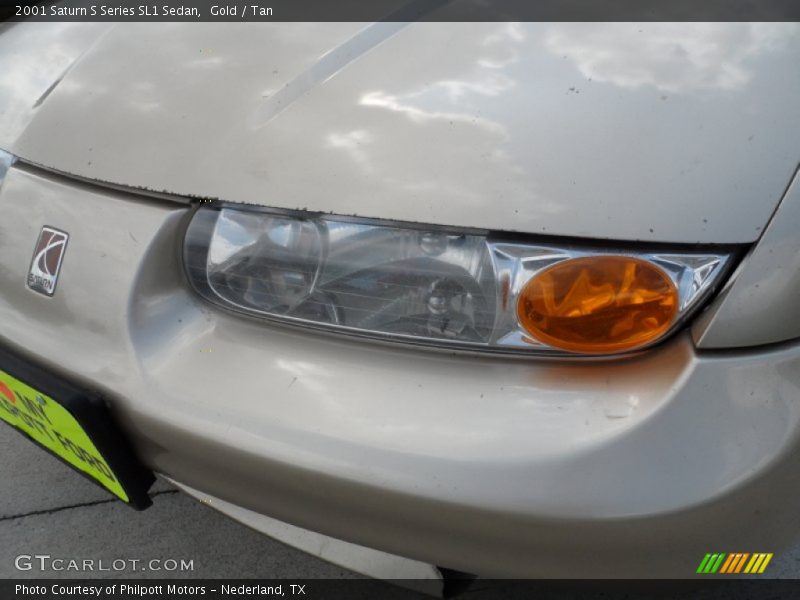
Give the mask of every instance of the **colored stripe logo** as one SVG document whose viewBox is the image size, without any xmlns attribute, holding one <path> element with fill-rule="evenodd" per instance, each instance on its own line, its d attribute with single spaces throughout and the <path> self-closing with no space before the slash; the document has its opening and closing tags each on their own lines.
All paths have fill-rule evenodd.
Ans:
<svg viewBox="0 0 800 600">
<path fill-rule="evenodd" d="M 702 560 L 695 573 L 702 574 L 759 574 L 763 573 L 773 557 L 773 553 L 707 553 Z"/>
</svg>

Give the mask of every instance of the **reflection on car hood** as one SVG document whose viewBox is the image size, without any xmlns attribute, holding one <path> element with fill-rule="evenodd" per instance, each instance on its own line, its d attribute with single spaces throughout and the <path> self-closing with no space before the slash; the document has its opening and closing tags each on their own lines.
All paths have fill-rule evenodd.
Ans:
<svg viewBox="0 0 800 600">
<path fill-rule="evenodd" d="M 677 242 L 734 243 L 755 241 L 767 222 L 800 159 L 800 69 L 800 38 L 796 24 L 669 24 L 417 23 L 149 24 L 25 23 L 8 26 L 0 36 L 0 145 L 28 161 L 81 177 L 171 193 L 290 208 L 451 225 L 572 236 Z"/>
</svg>

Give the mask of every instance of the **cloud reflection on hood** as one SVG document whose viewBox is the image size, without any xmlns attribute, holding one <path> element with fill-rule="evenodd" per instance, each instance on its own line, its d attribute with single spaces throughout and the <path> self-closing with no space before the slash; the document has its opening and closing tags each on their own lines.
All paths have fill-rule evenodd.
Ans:
<svg viewBox="0 0 800 600">
<path fill-rule="evenodd" d="M 749 60 L 774 48 L 789 36 L 797 33 L 798 25 L 790 23 L 587 23 L 583 24 L 560 24 L 551 26 L 545 34 L 543 42 L 546 49 L 553 54 L 562 56 L 572 61 L 586 78 L 629 88 L 650 85 L 666 92 L 677 93 L 701 89 L 733 90 L 747 84 L 753 75 Z"/>
</svg>

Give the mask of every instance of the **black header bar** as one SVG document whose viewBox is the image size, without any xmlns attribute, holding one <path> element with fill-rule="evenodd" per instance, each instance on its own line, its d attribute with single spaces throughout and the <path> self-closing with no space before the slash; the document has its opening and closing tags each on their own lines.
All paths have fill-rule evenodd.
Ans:
<svg viewBox="0 0 800 600">
<path fill-rule="evenodd" d="M 800 1 L 796 0 L 150 0 L 63 0 L 59 2 L 27 0 L 0 0 L 0 16 L 10 20 L 132 22 L 163 21 L 200 22 L 217 21 L 263 22 L 336 21 L 455 21 L 459 22 L 494 21 L 800 21 Z"/>
</svg>

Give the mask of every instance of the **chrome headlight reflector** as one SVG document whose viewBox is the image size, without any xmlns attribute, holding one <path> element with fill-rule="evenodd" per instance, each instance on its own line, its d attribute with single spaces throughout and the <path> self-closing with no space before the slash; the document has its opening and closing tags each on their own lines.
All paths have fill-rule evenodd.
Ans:
<svg viewBox="0 0 800 600">
<path fill-rule="evenodd" d="M 695 250 L 664 252 L 641 252 L 625 247 L 594 247 L 569 244 L 512 243 L 485 232 L 463 232 L 333 216 L 296 214 L 226 205 L 205 206 L 196 211 L 186 233 L 183 258 L 190 282 L 200 295 L 219 306 L 263 318 L 353 334 L 447 347 L 542 354 L 612 354 L 638 349 L 664 338 L 697 307 L 725 271 L 731 257 L 729 252 Z"/>
</svg>

